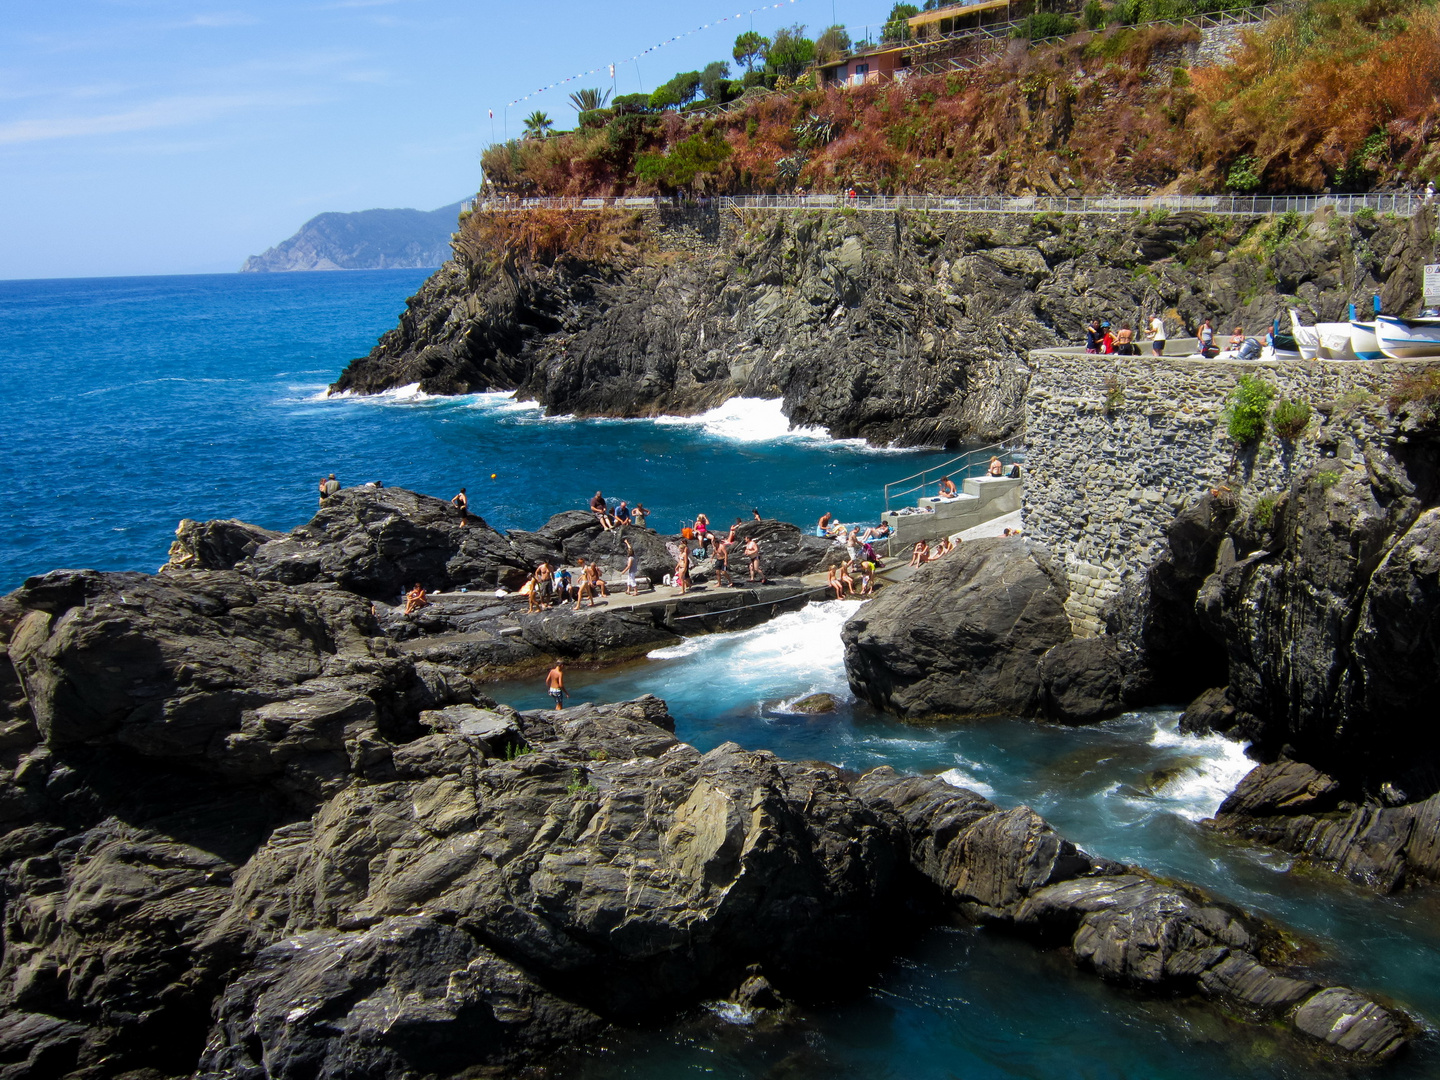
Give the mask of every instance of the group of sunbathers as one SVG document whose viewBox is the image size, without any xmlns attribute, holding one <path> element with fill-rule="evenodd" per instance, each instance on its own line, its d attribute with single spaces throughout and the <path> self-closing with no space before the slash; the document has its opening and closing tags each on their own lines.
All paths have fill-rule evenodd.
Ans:
<svg viewBox="0 0 1440 1080">
<path fill-rule="evenodd" d="M 726 535 L 720 536 L 712 531 L 707 515 L 699 513 L 693 525 L 682 529 L 680 546 L 671 582 L 682 594 L 693 586 L 690 573 L 693 558 L 711 558 L 714 562 L 714 579 L 716 584 L 733 587 L 735 583 L 730 573 L 731 550 L 740 542 L 736 532 L 744 521 L 737 517 Z M 748 562 L 749 581 L 761 583 L 765 581 L 758 538 L 751 536 L 744 542 L 742 550 Z M 759 520 L 758 510 L 754 516 Z"/>
<path fill-rule="evenodd" d="M 595 596 L 609 596 L 609 588 L 603 578 L 599 562 L 580 558 L 575 576 L 566 566 L 552 567 L 548 561 L 541 562 L 522 587 L 521 593 L 528 597 L 528 612 L 532 613 L 573 602 L 576 610 L 584 606 L 595 606 Z M 633 584 L 633 551 L 626 542 L 631 557 L 627 575 L 627 594 Z"/>
<path fill-rule="evenodd" d="M 878 560 L 864 559 L 857 564 L 854 560 L 847 558 L 842 563 L 831 566 L 827 572 L 827 587 L 834 590 L 836 600 L 847 596 L 873 596 L 875 574 L 879 566 Z M 859 584 L 857 588 L 856 577 L 858 570 Z"/>
<path fill-rule="evenodd" d="M 948 537 L 936 543 L 933 547 L 923 539 L 917 542 L 912 549 L 912 555 L 909 565 L 913 567 L 932 561 L 936 561 L 954 551 L 958 546 L 955 541 Z"/>
</svg>

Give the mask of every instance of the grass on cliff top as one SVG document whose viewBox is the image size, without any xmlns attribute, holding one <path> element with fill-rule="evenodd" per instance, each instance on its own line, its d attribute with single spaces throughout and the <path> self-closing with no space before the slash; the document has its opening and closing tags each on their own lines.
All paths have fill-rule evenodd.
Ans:
<svg viewBox="0 0 1440 1080">
<path fill-rule="evenodd" d="M 1116 26 L 1003 58 L 985 67 L 892 83 L 769 97 L 736 114 L 698 121 L 675 112 L 616 116 L 604 124 L 548 139 L 519 140 L 490 147 L 481 159 L 489 182 L 506 191 L 573 196 L 667 193 L 673 189 L 712 194 L 797 190 L 908 193 L 1148 191 L 1169 186 L 1196 192 L 1364 190 L 1403 178 L 1410 184 L 1440 176 L 1440 144 L 1432 134 L 1440 112 L 1440 21 L 1433 0 L 1314 0 L 1298 11 L 1247 33 L 1231 64 L 1190 70 L 1169 66 L 1199 32 L 1179 25 Z"/>
</svg>

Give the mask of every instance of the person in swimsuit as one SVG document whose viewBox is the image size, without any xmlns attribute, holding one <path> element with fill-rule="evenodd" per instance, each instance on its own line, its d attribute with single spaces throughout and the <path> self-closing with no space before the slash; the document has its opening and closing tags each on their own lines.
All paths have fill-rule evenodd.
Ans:
<svg viewBox="0 0 1440 1080">
<path fill-rule="evenodd" d="M 827 576 L 826 587 L 834 591 L 836 600 L 843 598 L 843 586 L 840 579 L 840 567 L 837 565 L 831 565 L 827 571 Z"/>
<path fill-rule="evenodd" d="M 716 543 L 714 556 L 715 560 L 715 578 L 717 586 L 722 585 L 733 588 L 734 583 L 729 573 L 728 562 L 731 543 L 730 538 L 723 538 Z"/>
<path fill-rule="evenodd" d="M 650 511 L 644 507 L 642 503 L 638 503 L 630 510 L 631 517 L 631 521 L 634 527 L 642 529 L 646 527 L 646 520 Z"/>
<path fill-rule="evenodd" d="M 563 706 L 563 699 L 567 694 L 564 685 L 563 661 L 557 660 L 552 668 L 548 673 L 545 680 L 548 694 L 555 701 L 555 710 L 560 710 Z"/>
<path fill-rule="evenodd" d="M 940 482 L 938 491 L 938 495 L 943 498 L 955 498 L 958 494 L 958 490 L 953 480 L 948 476 L 943 476 Z"/>
<path fill-rule="evenodd" d="M 451 502 L 457 509 L 459 514 L 460 522 L 462 528 L 466 526 L 468 521 L 468 499 L 466 493 L 466 489 L 462 487 L 457 494 L 452 498 Z"/>
<path fill-rule="evenodd" d="M 709 536 L 709 524 L 707 515 L 700 513 L 695 520 L 694 529 L 694 535 L 702 552 L 713 542 L 713 538 Z"/>
<path fill-rule="evenodd" d="M 625 544 L 627 559 L 623 571 L 626 584 L 626 595 L 638 595 L 636 572 L 637 561 L 631 543 L 627 540 Z"/>
<path fill-rule="evenodd" d="M 927 561 L 929 554 L 929 547 L 926 541 L 922 539 L 915 544 L 912 550 L 912 557 L 909 563 L 910 567 L 916 567 Z"/>
<path fill-rule="evenodd" d="M 993 456 L 990 461 L 987 473 L 989 477 L 1003 477 L 1004 473 L 1004 468 L 1001 459 L 997 456 Z"/>
<path fill-rule="evenodd" d="M 580 581 L 576 591 L 575 610 L 580 610 L 583 601 L 589 599 L 589 606 L 594 607 L 594 592 L 591 577 L 591 568 L 584 558 L 579 559 Z"/>
<path fill-rule="evenodd" d="M 762 571 L 760 549 L 757 539 L 752 536 L 746 543 L 744 552 L 749 560 L 749 580 L 764 583 L 764 576 Z"/>
<path fill-rule="evenodd" d="M 689 576 L 689 567 L 690 553 L 688 544 L 682 544 L 672 580 L 680 593 L 684 594 L 690 585 Z"/>
<path fill-rule="evenodd" d="M 833 514 L 827 510 L 819 519 L 817 523 L 817 530 L 816 535 L 819 537 L 825 537 L 828 529 L 833 519 Z"/>
<path fill-rule="evenodd" d="M 409 615 L 429 605 L 426 591 L 421 583 L 417 582 L 413 588 L 407 593 L 404 614 Z"/>
<path fill-rule="evenodd" d="M 1245 334 L 1242 326 L 1236 326 L 1229 340 L 1228 347 L 1230 351 L 1238 351 L 1245 341 Z"/>
</svg>

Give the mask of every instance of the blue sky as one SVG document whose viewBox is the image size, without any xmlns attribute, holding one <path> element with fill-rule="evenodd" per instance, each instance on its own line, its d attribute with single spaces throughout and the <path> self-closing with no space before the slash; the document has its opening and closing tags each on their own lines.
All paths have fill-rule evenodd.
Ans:
<svg viewBox="0 0 1440 1080">
<path fill-rule="evenodd" d="M 387 207 L 433 209 L 475 192 L 480 151 L 491 140 L 490 109 L 500 137 L 505 102 L 571 74 L 628 57 L 667 38 L 755 7 L 757 0 L 519 3 L 466 3 L 459 0 L 302 0 L 247 2 L 153 0 L 4 1 L 0 6 L 0 278 L 224 272 L 289 235 L 316 212 Z M 751 25 L 749 15 L 678 40 L 617 71 L 619 93 L 650 90 L 671 75 L 729 55 L 734 35 Z M 762 34 L 796 21 L 816 32 L 836 18 L 858 35 L 889 12 L 889 0 L 797 0 L 752 16 Z M 538 106 L 567 127 L 574 115 L 565 95 L 578 86 L 602 84 L 598 77 L 559 88 L 508 110 L 511 135 L 519 133 L 519 118 Z"/>
</svg>

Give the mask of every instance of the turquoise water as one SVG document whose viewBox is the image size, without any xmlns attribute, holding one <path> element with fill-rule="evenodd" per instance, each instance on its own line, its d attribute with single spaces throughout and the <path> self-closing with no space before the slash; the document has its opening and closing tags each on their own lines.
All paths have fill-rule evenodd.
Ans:
<svg viewBox="0 0 1440 1080">
<path fill-rule="evenodd" d="M 179 517 L 233 516 L 286 530 L 311 515 L 317 476 L 335 470 L 346 483 L 377 479 L 447 497 L 464 483 L 476 510 L 500 527 L 534 527 L 555 511 L 583 505 L 596 488 L 649 504 L 663 530 L 703 509 L 717 523 L 758 506 L 765 514 L 808 523 L 828 509 L 852 521 L 874 516 L 880 484 L 941 460 L 943 455 L 879 452 L 787 430 L 772 404 L 745 402 L 687 422 L 551 420 L 498 394 L 439 401 L 403 391 L 372 400 L 324 400 L 322 391 L 345 363 L 391 326 L 424 271 L 0 283 L 0 426 L 7 438 L 0 460 L 0 590 L 56 565 L 151 570 L 162 561 Z M 1391 996 L 1429 1021 L 1440 1017 L 1440 937 L 1435 898 L 1372 898 L 1329 877 L 1286 876 L 1284 859 L 1220 841 L 1197 826 L 1249 765 L 1233 744 L 1176 736 L 1173 711 L 1142 712 L 1082 730 L 1011 721 L 929 728 L 907 727 L 849 700 L 837 636 L 855 601 L 816 604 L 751 631 L 691 640 L 618 670 L 568 675 L 577 700 L 617 700 L 650 691 L 668 700 L 682 737 L 706 749 L 728 740 L 791 757 L 942 773 L 1007 805 L 1029 803 L 1087 849 L 1206 885 L 1226 898 L 1282 919 L 1322 949 L 1321 974 Z M 954 926 L 923 933 L 855 999 L 811 1010 L 785 1031 L 761 1031 L 703 1012 L 665 1030 L 619 1034 L 566 1066 L 576 1080 L 685 1077 L 1108 1078 L 1203 1080 L 1341 1075 L 1213 1014 L 1129 996 L 1073 971 L 1065 959 L 989 932 Z M 1440 1075 L 1440 1057 L 1427 1045 L 1378 1075 L 1408 1079 Z M 842 708 L 824 717 L 799 717 L 786 704 L 816 689 L 839 695 Z M 520 707 L 544 706 L 543 688 L 530 682 L 494 686 L 495 695 Z"/>
</svg>

